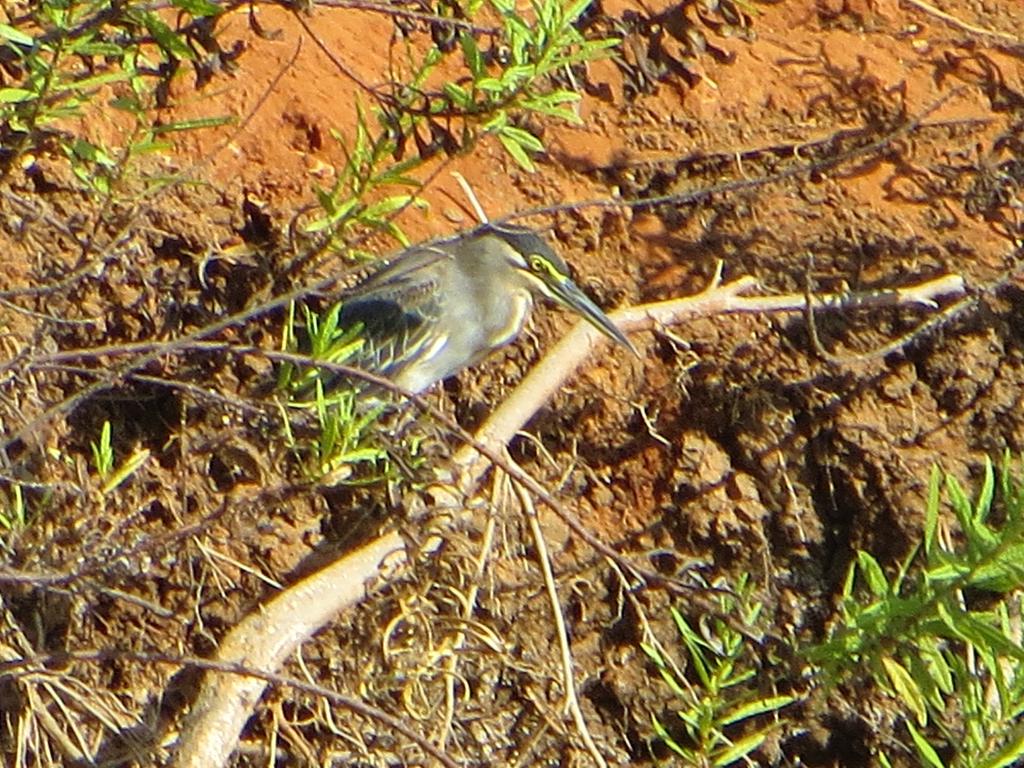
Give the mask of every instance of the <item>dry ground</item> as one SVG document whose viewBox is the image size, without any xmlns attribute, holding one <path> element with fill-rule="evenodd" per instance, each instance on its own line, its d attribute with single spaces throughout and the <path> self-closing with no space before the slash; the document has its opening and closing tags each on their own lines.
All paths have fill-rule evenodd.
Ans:
<svg viewBox="0 0 1024 768">
<path fill-rule="evenodd" d="M 789 642 L 821 633 L 853 551 L 864 548 L 891 565 L 919 538 L 925 485 L 933 463 L 971 482 L 987 456 L 1024 449 L 1024 296 L 1020 268 L 1024 130 L 1024 7 L 1016 0 L 942 0 L 948 21 L 917 4 L 892 0 L 802 0 L 758 5 L 749 29 L 722 26 L 720 12 L 606 0 L 591 19 L 624 38 L 621 60 L 588 68 L 582 127 L 545 126 L 537 174 L 524 173 L 491 141 L 454 160 L 425 192 L 430 208 L 405 211 L 399 222 L 413 240 L 462 229 L 471 223 L 449 169 L 463 173 L 492 217 L 560 202 L 670 194 L 822 164 L 767 184 L 678 204 L 627 210 L 587 207 L 528 220 L 543 227 L 602 306 L 641 303 L 699 291 L 723 260 L 727 277 L 754 275 L 768 293 L 885 289 L 951 272 L 963 275 L 975 300 L 946 323 L 887 354 L 874 353 L 933 315 L 919 308 L 820 313 L 816 351 L 802 316 L 719 316 L 636 338 L 639 360 L 609 349 L 534 420 L 515 454 L 606 543 L 666 574 L 698 562 L 706 580 L 750 571 L 774 628 L 764 644 L 778 660 Z M 186 77 L 177 81 L 175 116 L 249 115 L 242 128 L 186 134 L 165 162 L 200 179 L 123 209 L 98 211 L 53 157 L 10 172 L 0 192 L 3 484 L 21 480 L 32 511 L 30 526 L 3 535 L 0 645 L 8 655 L 117 648 L 206 657 L 229 628 L 285 584 L 376 531 L 399 525 L 413 542 L 444 522 L 410 517 L 384 490 L 299 484 L 266 391 L 270 366 L 256 355 L 194 354 L 153 359 L 133 378 L 87 392 L 119 359 L 99 358 L 56 366 L 31 363 L 47 352 L 180 336 L 339 267 L 328 258 L 293 275 L 286 228 L 343 159 L 330 130 L 352 135 L 357 88 L 288 13 L 261 7 L 262 39 L 240 13 L 221 29 L 220 40 L 244 45 L 235 67 L 196 91 Z M 529 537 L 514 508 L 495 504 L 499 534 L 460 660 L 449 754 L 468 765 L 583 765 L 588 759 L 562 709 L 553 628 Z M 446 547 L 318 635 L 285 672 L 364 698 L 436 739 L 446 726 L 444 669 L 481 542 L 476 524 L 445 531 Z M 611 567 L 551 518 L 546 521 L 589 728 L 610 765 L 653 765 L 650 715 L 671 712 L 672 701 L 639 650 L 643 621 L 670 647 L 675 635 L 666 609 L 680 598 L 654 585 L 626 594 Z M 69 755 L 86 744 L 111 764 L 171 764 L 161 741 L 176 730 L 196 690 L 195 675 L 165 666 L 117 659 L 63 666 L 58 689 L 0 687 L 4 759 L 14 766 L 17 722 L 38 726 L 26 764 L 77 764 Z M 247 727 L 237 765 L 284 765 L 391 765 L 422 760 L 400 736 L 301 694 L 274 689 Z M 869 765 L 883 748 L 897 764 L 913 764 L 886 698 L 875 690 L 813 695 L 757 759 L 764 764 Z M 471 428 L 573 320 L 545 307 L 520 343 L 431 396 Z M 395 44 L 392 18 L 374 13 L 319 9 L 305 20 L 328 50 L 368 83 L 384 78 Z M 99 496 L 89 450 L 108 419 L 119 458 L 145 447 L 152 457 L 115 495 Z M 279 312 L 221 337 L 270 349 L 278 345 Z M 675 37 L 674 23 L 700 30 L 704 51 Z M 800 689 L 796 664 L 771 670 L 770 678 Z M 827 160 L 874 142 L 877 147 L 837 166 Z M 430 432 L 440 464 L 452 439 Z M 9 578 L 13 572 L 55 575 L 50 583 Z M 88 130 L 115 131 L 100 117 Z"/>
</svg>

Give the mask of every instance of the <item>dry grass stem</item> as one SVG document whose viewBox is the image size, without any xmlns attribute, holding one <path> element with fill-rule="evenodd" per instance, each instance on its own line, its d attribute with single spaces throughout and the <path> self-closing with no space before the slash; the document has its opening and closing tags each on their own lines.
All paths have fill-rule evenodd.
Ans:
<svg viewBox="0 0 1024 768">
<path fill-rule="evenodd" d="M 1009 44 L 1014 47 L 1024 47 L 1024 41 L 1007 33 L 980 27 L 970 24 L 922 0 L 903 0 L 907 3 L 925 12 L 962 31 L 983 37 L 994 38 Z"/>
<path fill-rule="evenodd" d="M 550 603 L 555 632 L 559 645 L 566 713 L 570 714 L 578 732 L 595 764 L 600 768 L 607 768 L 607 763 L 594 741 L 580 707 L 576 689 L 573 657 L 567 629 L 554 575 L 549 552 L 533 501 L 528 490 L 520 484 L 515 484 L 516 492 L 529 525 L 532 537 L 537 553 L 537 559 L 543 576 L 545 587 Z"/>
</svg>

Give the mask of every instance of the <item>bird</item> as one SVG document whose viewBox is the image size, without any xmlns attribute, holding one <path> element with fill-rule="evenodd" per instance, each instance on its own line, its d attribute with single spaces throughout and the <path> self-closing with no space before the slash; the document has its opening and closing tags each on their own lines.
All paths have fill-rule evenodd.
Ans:
<svg viewBox="0 0 1024 768">
<path fill-rule="evenodd" d="M 633 344 L 571 278 L 568 265 L 535 230 L 507 224 L 485 223 L 470 231 L 449 238 L 412 246 L 397 254 L 342 296 L 336 324 L 343 329 L 359 328 L 355 336 L 363 342 L 341 363 L 384 377 L 406 392 L 417 394 L 475 364 L 518 337 L 539 295 L 579 314 L 611 340 L 636 355 Z M 325 391 L 337 385 L 337 377 L 324 384 Z"/>
</svg>

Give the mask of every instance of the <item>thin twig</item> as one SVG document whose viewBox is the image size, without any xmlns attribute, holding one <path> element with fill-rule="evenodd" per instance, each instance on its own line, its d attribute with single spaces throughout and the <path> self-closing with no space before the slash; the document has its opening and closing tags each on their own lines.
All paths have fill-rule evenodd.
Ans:
<svg viewBox="0 0 1024 768">
<path fill-rule="evenodd" d="M 559 644 L 563 681 L 563 692 L 565 700 L 565 711 L 570 714 L 583 741 L 594 762 L 601 768 L 607 768 L 607 764 L 594 741 L 580 707 L 576 689 L 573 657 L 560 599 L 558 593 L 548 549 L 531 496 L 524 486 L 518 483 L 514 486 L 529 525 L 550 604 L 556 634 Z"/>
<path fill-rule="evenodd" d="M 377 91 L 369 85 L 350 67 L 334 54 L 326 44 L 309 25 L 298 10 L 293 10 L 293 16 L 311 38 L 324 55 L 329 59 L 336 69 L 374 99 L 383 105 L 382 99 Z"/>
<path fill-rule="evenodd" d="M 499 481 L 507 476 L 499 471 L 495 475 L 492 487 L 491 512 L 488 516 L 476 559 L 473 580 L 465 597 L 463 611 L 463 618 L 467 623 L 472 617 L 493 546 L 496 526 L 496 510 L 504 508 L 503 499 L 507 483 Z M 452 651 L 448 658 L 445 673 L 445 715 L 438 741 L 439 749 L 445 750 L 455 716 L 456 697 L 455 688 L 459 662 L 459 652 L 465 643 L 467 635 L 464 629 L 460 626 L 452 643 Z"/>
<path fill-rule="evenodd" d="M 920 113 L 883 136 L 866 144 L 824 159 L 797 165 L 771 174 L 735 179 L 699 189 L 653 196 L 623 199 L 599 198 L 557 204 L 518 211 L 496 220 L 496 223 L 542 215 L 550 215 L 589 208 L 634 210 L 667 205 L 683 205 L 690 204 L 716 196 L 762 187 L 800 176 L 830 169 L 880 152 L 923 126 L 926 119 L 954 97 L 963 92 L 965 88 L 959 87 L 940 97 L 930 104 Z M 848 138 L 841 133 L 833 134 L 831 141 L 836 141 L 839 137 Z M 794 156 L 799 158 L 799 147 L 794 147 Z"/>
<path fill-rule="evenodd" d="M 1024 48 L 1024 41 L 1010 34 L 973 25 L 966 22 L 922 0 L 902 0 L 905 2 L 963 31 L 986 38 L 995 38 L 1015 48 Z"/>
<path fill-rule="evenodd" d="M 864 352 L 838 355 L 825 348 L 819 336 L 815 310 L 825 306 L 812 290 L 809 281 L 805 288 L 805 318 L 812 348 L 817 356 L 836 367 L 878 359 L 902 350 L 917 339 L 927 335 L 932 329 L 946 323 L 976 303 L 978 297 L 968 296 L 888 343 Z M 916 304 L 928 308 L 937 308 L 934 291 L 948 285 L 949 293 L 960 293 L 963 289 L 962 279 L 952 274 L 931 282 L 927 293 L 923 293 L 920 285 L 899 289 L 863 292 L 859 294 L 850 293 L 842 308 L 856 308 L 870 306 L 873 301 L 886 301 L 895 293 L 900 303 Z M 813 256 L 811 254 L 807 274 L 813 270 Z"/>
<path fill-rule="evenodd" d="M 477 218 L 479 224 L 484 224 L 489 221 L 488 217 L 475 193 L 463 175 L 457 171 L 452 171 L 451 174 L 459 184 L 471 205 Z"/>
</svg>

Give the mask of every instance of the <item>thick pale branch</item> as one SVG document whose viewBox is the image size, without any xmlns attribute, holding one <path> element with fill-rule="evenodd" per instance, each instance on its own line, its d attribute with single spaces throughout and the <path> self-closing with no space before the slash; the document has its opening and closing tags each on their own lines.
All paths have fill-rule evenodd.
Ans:
<svg viewBox="0 0 1024 768">
<path fill-rule="evenodd" d="M 217 660 L 266 671 L 277 670 L 297 648 L 341 611 L 364 599 L 370 582 L 390 568 L 404 565 L 407 557 L 403 541 L 397 533 L 389 533 L 377 539 L 285 590 L 244 620 L 225 637 L 218 649 Z M 209 768 L 225 765 L 235 747 L 240 732 L 268 683 L 262 679 L 222 673 L 208 673 L 180 741 L 176 764 L 180 768 Z"/>
<path fill-rule="evenodd" d="M 610 318 L 625 332 L 650 330 L 677 325 L 692 317 L 718 314 L 764 312 L 806 312 L 809 300 L 811 309 L 864 308 L 903 305 L 936 307 L 936 297 L 963 294 L 964 281 L 959 275 L 947 275 L 916 285 L 861 294 L 836 294 L 760 296 L 740 295 L 757 284 L 752 277 L 744 277 L 722 285 L 717 274 L 709 287 L 698 295 L 622 309 L 610 314 Z M 519 386 L 493 413 L 476 435 L 479 442 L 493 450 L 503 447 L 558 390 L 595 348 L 608 340 L 590 324 L 580 322 L 535 366 Z M 479 470 L 474 466 L 483 460 L 474 446 L 466 445 L 457 452 L 453 462 L 464 473 L 471 486 L 476 481 Z"/>
</svg>

